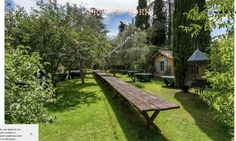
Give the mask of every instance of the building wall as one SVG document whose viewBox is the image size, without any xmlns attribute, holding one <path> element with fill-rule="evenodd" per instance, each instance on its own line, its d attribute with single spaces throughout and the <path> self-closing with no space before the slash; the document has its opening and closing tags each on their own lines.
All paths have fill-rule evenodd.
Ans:
<svg viewBox="0 0 236 141">
<path fill-rule="evenodd" d="M 160 54 L 158 55 L 156 55 L 154 60 L 156 61 L 154 62 L 155 68 L 155 76 L 159 77 L 163 75 L 174 75 L 173 63 L 173 59 L 171 58 L 169 58 Z M 160 70 L 160 61 L 164 61 L 165 62 L 164 65 L 165 63 L 164 67 L 165 65 L 165 70 L 163 71 Z"/>
</svg>

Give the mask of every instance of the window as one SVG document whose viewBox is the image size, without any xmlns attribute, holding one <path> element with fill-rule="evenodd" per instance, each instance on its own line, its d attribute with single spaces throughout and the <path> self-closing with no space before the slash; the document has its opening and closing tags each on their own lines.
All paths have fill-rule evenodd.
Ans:
<svg viewBox="0 0 236 141">
<path fill-rule="evenodd" d="M 163 71 L 165 70 L 165 65 L 164 67 L 165 62 L 164 61 L 160 61 L 160 70 Z"/>
</svg>

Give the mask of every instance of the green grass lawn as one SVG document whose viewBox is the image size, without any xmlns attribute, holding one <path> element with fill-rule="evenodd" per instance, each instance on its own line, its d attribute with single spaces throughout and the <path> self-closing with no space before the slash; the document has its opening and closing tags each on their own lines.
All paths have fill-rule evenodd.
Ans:
<svg viewBox="0 0 236 141">
<path fill-rule="evenodd" d="M 102 141 L 111 141 L 115 140 L 124 141 L 147 141 L 145 140 L 162 141 L 168 140 L 175 141 L 229 141 L 230 139 L 225 128 L 219 123 L 213 120 L 213 116 L 210 111 L 207 105 L 200 102 L 197 97 L 190 94 L 185 94 L 177 89 L 162 87 L 165 85 L 160 81 L 156 80 L 151 82 L 141 83 L 139 82 L 133 83 L 130 78 L 125 75 L 117 75 L 118 78 L 133 84 L 149 92 L 154 95 L 157 95 L 167 100 L 176 103 L 182 107 L 179 109 L 164 111 L 160 113 L 154 122 L 162 130 L 161 134 L 151 128 L 147 130 L 144 128 L 146 123 L 144 119 L 134 108 L 127 104 L 122 105 L 120 99 L 115 99 L 111 98 L 113 93 L 100 85 L 90 74 L 86 78 L 86 84 L 82 85 L 79 79 L 71 80 L 59 83 L 58 86 L 58 96 L 61 97 L 57 104 L 49 107 L 49 110 L 52 114 L 57 116 L 57 122 L 52 124 L 44 125 L 40 125 L 40 141 L 91 141 L 95 140 Z"/>
</svg>

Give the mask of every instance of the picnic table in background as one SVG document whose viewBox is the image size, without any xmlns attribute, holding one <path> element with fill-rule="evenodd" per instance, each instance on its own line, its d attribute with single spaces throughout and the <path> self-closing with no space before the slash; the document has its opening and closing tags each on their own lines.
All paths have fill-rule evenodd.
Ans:
<svg viewBox="0 0 236 141">
<path fill-rule="evenodd" d="M 80 77 L 80 71 L 78 70 L 71 70 L 70 72 L 70 76 L 72 79 Z"/>
<path fill-rule="evenodd" d="M 153 77 L 154 76 L 150 73 L 136 73 L 134 74 L 138 81 L 143 82 L 150 82 Z"/>
<path fill-rule="evenodd" d="M 160 77 L 164 80 L 162 81 L 167 85 L 165 86 L 169 86 L 174 87 L 175 85 L 175 80 L 174 76 L 162 76 Z"/>
<path fill-rule="evenodd" d="M 56 72 L 55 74 L 57 77 L 57 81 L 64 81 L 66 78 L 67 74 L 66 73 Z"/>
<path fill-rule="evenodd" d="M 126 70 L 119 70 L 119 73 L 123 74 L 127 74 L 128 71 Z"/>
<path fill-rule="evenodd" d="M 127 72 L 129 77 L 134 77 L 135 73 L 140 73 L 140 71 L 129 71 Z"/>
</svg>

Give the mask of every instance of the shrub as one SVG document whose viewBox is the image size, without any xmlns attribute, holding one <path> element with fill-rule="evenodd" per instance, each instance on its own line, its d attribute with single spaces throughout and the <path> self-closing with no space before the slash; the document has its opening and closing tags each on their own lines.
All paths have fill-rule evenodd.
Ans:
<svg viewBox="0 0 236 141">
<path fill-rule="evenodd" d="M 23 46 L 17 46 L 15 49 L 9 45 L 6 45 L 5 62 L 5 122 L 8 124 L 19 123 L 23 123 L 27 124 L 31 123 L 41 123 L 53 121 L 53 119 L 47 112 L 45 106 L 46 104 L 54 101 L 53 98 L 54 89 L 50 81 L 40 84 L 39 80 L 33 75 L 39 70 L 43 70 L 43 66 L 40 62 L 41 59 L 38 53 L 33 52 L 32 54 L 27 51 L 31 48 Z M 18 83 L 21 82 L 21 85 Z"/>
<path fill-rule="evenodd" d="M 215 118 L 224 123 L 230 127 L 233 128 L 234 124 L 234 60 L 234 38 L 233 36 L 225 38 L 221 38 L 220 41 L 215 44 L 211 46 L 211 53 L 210 58 L 211 62 L 210 64 L 210 68 L 206 73 L 205 77 L 211 84 L 212 89 L 209 89 L 202 94 L 201 93 L 201 97 L 205 100 L 211 105 L 218 111 L 218 115 L 217 113 Z"/>
</svg>

